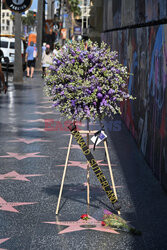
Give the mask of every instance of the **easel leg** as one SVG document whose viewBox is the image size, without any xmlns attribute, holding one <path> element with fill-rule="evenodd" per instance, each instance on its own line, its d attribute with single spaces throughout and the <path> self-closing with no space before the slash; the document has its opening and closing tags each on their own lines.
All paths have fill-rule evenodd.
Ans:
<svg viewBox="0 0 167 250">
<path fill-rule="evenodd" d="M 68 150 L 67 153 L 65 165 L 62 179 L 61 186 L 60 188 L 58 201 L 56 211 L 56 215 L 58 214 L 59 210 L 60 202 L 62 194 L 62 193 L 64 182 L 65 177 L 66 173 L 67 166 L 70 152 L 72 140 L 73 137 L 72 134 L 71 134 L 69 142 Z"/>
<path fill-rule="evenodd" d="M 89 212 L 90 198 L 90 169 L 89 162 L 87 162 L 87 213 L 89 216 Z M 89 133 L 87 133 L 87 145 L 89 149 Z M 89 120 L 87 120 L 87 130 L 89 130 Z"/>
<path fill-rule="evenodd" d="M 104 144 L 106 155 L 109 168 L 109 170 L 111 178 L 112 185 L 113 189 L 116 199 L 118 199 L 115 185 L 113 174 L 112 170 L 111 165 L 109 154 L 106 140 L 104 140 Z M 120 211 L 118 211 L 118 214 L 120 214 Z"/>
</svg>

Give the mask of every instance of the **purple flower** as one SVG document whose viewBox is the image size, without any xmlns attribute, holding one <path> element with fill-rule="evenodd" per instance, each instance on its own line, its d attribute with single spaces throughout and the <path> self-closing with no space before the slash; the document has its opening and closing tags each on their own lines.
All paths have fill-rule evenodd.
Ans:
<svg viewBox="0 0 167 250">
<path fill-rule="evenodd" d="M 103 95 L 100 93 L 98 93 L 97 96 L 98 99 L 102 99 Z"/>
<path fill-rule="evenodd" d="M 75 106 L 75 100 L 72 100 L 71 103 L 74 108 Z"/>
<path fill-rule="evenodd" d="M 102 90 L 102 88 L 98 86 L 97 89 L 100 93 Z"/>
<path fill-rule="evenodd" d="M 97 103 L 94 101 L 93 103 L 95 107 Z"/>
<path fill-rule="evenodd" d="M 64 91 L 63 90 L 60 94 L 60 95 L 64 95 Z"/>
<path fill-rule="evenodd" d="M 93 56 L 92 54 L 89 54 L 88 57 L 90 60 L 94 57 Z"/>
<path fill-rule="evenodd" d="M 94 69 L 94 67 L 91 68 L 87 71 L 90 73 L 92 73 Z"/>
<path fill-rule="evenodd" d="M 108 91 L 109 96 L 110 95 L 112 94 L 115 93 L 115 90 L 111 89 Z"/>
</svg>

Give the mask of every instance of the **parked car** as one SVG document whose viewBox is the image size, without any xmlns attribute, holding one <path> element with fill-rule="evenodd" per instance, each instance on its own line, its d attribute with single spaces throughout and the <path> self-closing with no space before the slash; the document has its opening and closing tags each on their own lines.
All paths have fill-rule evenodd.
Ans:
<svg viewBox="0 0 167 250">
<path fill-rule="evenodd" d="M 2 52 L 4 57 L 8 57 L 9 59 L 9 66 L 12 67 L 14 66 L 15 56 L 15 37 L 12 35 L 0 35 L 0 49 Z M 23 70 L 25 70 L 26 66 L 25 58 L 26 44 L 26 43 L 22 37 L 21 39 L 21 50 L 23 65 Z M 3 64 L 3 59 L 2 61 L 2 66 Z"/>
</svg>

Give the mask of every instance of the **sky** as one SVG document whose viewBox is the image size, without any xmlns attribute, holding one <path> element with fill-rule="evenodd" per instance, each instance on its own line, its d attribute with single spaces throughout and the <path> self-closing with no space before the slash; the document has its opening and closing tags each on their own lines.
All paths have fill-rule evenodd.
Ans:
<svg viewBox="0 0 167 250">
<path fill-rule="evenodd" d="M 38 0 L 32 0 L 32 4 L 30 9 L 37 9 L 37 6 Z"/>
</svg>

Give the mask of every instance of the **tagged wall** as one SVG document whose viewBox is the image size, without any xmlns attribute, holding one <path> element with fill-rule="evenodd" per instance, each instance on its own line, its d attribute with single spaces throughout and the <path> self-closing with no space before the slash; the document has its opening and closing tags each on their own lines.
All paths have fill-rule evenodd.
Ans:
<svg viewBox="0 0 167 250">
<path fill-rule="evenodd" d="M 129 71 L 132 73 L 129 80 L 129 92 L 138 98 L 134 101 L 130 101 L 122 105 L 123 118 L 150 166 L 150 167 L 155 175 L 160 181 L 165 189 L 167 190 L 167 24 L 161 24 L 167 16 L 167 12 L 166 9 L 167 5 L 166 1 L 160 0 L 135 0 L 125 0 L 123 5 L 123 0 L 118 2 L 120 2 L 119 9 L 112 6 L 112 11 L 114 30 L 105 29 L 106 27 L 111 29 L 109 24 L 104 23 L 104 31 L 102 34 L 102 40 L 106 41 L 111 46 L 113 50 L 118 50 L 121 63 L 128 66 Z M 125 7 L 125 2 L 128 2 L 133 13 L 128 17 L 128 11 L 123 10 Z M 141 20 L 145 22 L 142 28 L 138 26 Z M 133 27 L 120 28 L 131 24 Z M 109 12 L 105 4 L 104 12 L 105 11 Z M 152 22 L 152 25 L 147 26 L 147 22 Z M 115 21 L 116 17 L 120 18 L 120 21 Z M 135 2 L 135 4 L 130 5 L 130 2 Z M 104 15 L 106 20 L 110 19 Z M 114 14 L 114 8 L 116 12 Z M 111 6 L 111 1 L 109 1 Z M 154 21 L 156 21 L 155 26 Z"/>
</svg>

